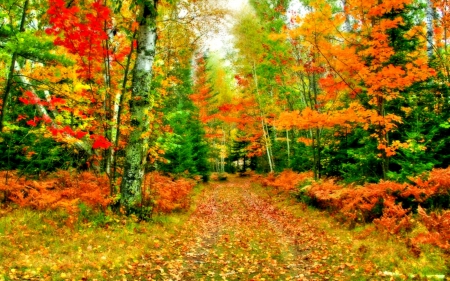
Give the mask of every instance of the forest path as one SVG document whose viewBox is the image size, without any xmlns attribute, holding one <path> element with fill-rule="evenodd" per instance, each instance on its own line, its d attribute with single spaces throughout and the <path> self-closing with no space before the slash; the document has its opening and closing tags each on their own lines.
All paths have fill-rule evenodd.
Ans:
<svg viewBox="0 0 450 281">
<path fill-rule="evenodd" d="M 310 209 L 285 193 L 278 193 L 276 189 L 262 187 L 247 178 L 230 177 L 228 181 L 207 183 L 198 189 L 189 212 L 156 216 L 152 222 L 141 222 L 114 217 L 108 219 L 114 222 L 96 227 L 91 220 L 72 228 L 65 226 L 64 222 L 67 218 L 64 213 L 52 212 L 45 213 L 24 209 L 18 209 L 0 218 L 0 280 L 174 280 L 372 280 L 386 280 L 368 254 L 368 247 L 322 212 Z M 387 252 L 377 251 L 376 256 L 392 258 Z M 403 264 L 408 253 L 404 252 L 396 261 Z M 391 248 L 391 244 L 383 245 L 380 249 Z M 108 217 L 98 216 L 100 222 Z M 407 265 L 416 263 L 414 258 Z"/>
<path fill-rule="evenodd" d="M 325 280 L 330 278 L 334 280 L 344 279 L 351 269 L 351 265 L 345 263 L 342 254 L 333 255 L 330 251 L 331 245 L 338 246 L 343 244 L 336 238 L 332 237 L 311 223 L 308 219 L 296 217 L 289 211 L 276 206 L 270 199 L 270 195 L 264 193 L 263 188 L 256 192 L 248 179 L 233 178 L 229 181 L 209 184 L 200 196 L 196 209 L 177 235 L 184 240 L 177 266 L 178 270 L 175 279 L 186 280 Z"/>
</svg>

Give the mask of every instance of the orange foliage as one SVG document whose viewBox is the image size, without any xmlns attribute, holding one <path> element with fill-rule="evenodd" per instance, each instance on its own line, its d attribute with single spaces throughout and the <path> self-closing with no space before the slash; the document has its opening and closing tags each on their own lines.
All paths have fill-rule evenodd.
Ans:
<svg viewBox="0 0 450 281">
<path fill-rule="evenodd" d="M 378 229 L 392 234 L 396 234 L 403 230 L 410 230 L 412 226 L 410 209 L 404 209 L 401 205 L 394 202 L 398 198 L 407 198 L 412 193 L 417 190 L 410 185 L 387 181 L 382 181 L 376 184 L 367 184 L 361 187 L 346 187 L 336 184 L 331 180 L 321 183 L 315 182 L 307 192 L 307 196 L 314 199 L 317 205 L 322 208 L 330 209 L 338 213 L 342 214 L 347 221 L 363 223 L 373 221 Z"/>
<path fill-rule="evenodd" d="M 428 230 L 428 233 L 423 233 L 418 235 L 413 241 L 417 243 L 423 243 L 432 244 L 437 246 L 443 249 L 450 250 L 450 211 L 445 211 L 441 214 L 432 213 L 429 215 L 427 215 L 424 209 L 419 206 L 418 211 L 421 218 L 422 222 Z"/>
<path fill-rule="evenodd" d="M 386 231 L 391 234 L 398 234 L 402 230 L 411 230 L 413 225 L 412 224 L 410 209 L 405 209 L 400 205 L 395 203 L 395 198 L 389 197 L 384 203 L 383 216 L 379 218 L 374 220 L 374 224 L 375 224 L 377 228 L 383 231 Z"/>
<path fill-rule="evenodd" d="M 95 175 L 90 172 L 82 172 L 81 174 L 71 173 L 67 171 L 59 171 L 44 180 L 36 181 L 20 177 L 14 172 L 8 172 L 4 171 L 0 173 L 0 191 L 6 192 L 6 197 L 13 202 L 22 207 L 30 207 L 38 210 L 63 208 L 70 212 L 77 210 L 78 204 L 82 202 L 94 208 L 104 208 L 112 202 L 109 196 L 109 181 L 106 175 Z"/>
<path fill-rule="evenodd" d="M 195 181 L 184 179 L 178 179 L 176 180 L 162 175 L 157 172 L 153 172 L 146 175 L 144 188 L 143 192 L 144 200 L 153 200 L 154 206 L 153 212 L 168 213 L 177 210 L 185 210 L 189 208 L 190 204 L 190 193 L 195 185 Z"/>
<path fill-rule="evenodd" d="M 274 187 L 282 191 L 289 191 L 293 190 L 300 184 L 304 182 L 313 178 L 313 173 L 311 172 L 297 173 L 291 170 L 285 170 L 276 176 L 272 173 L 267 177 L 261 181 L 263 186 L 269 186 Z"/>
<path fill-rule="evenodd" d="M 427 180 L 423 180 L 420 178 L 415 179 L 411 179 L 417 186 L 419 188 L 425 193 L 423 194 L 430 196 L 436 194 L 448 194 L 450 191 L 450 168 L 445 169 L 433 169 L 430 173 Z"/>
<path fill-rule="evenodd" d="M 303 195 L 311 199 L 312 204 L 319 208 L 326 209 L 343 216 L 346 221 L 363 223 L 373 221 L 377 229 L 393 234 L 397 234 L 402 231 L 408 231 L 413 227 L 411 208 L 404 209 L 401 202 L 409 202 L 415 206 L 435 197 L 449 194 L 450 188 L 450 168 L 445 169 L 435 169 L 431 171 L 427 179 L 419 178 L 411 178 L 412 184 L 387 181 L 381 181 L 377 183 L 371 183 L 356 187 L 352 186 L 344 186 L 337 183 L 332 179 L 313 182 L 301 191 Z M 433 214 L 429 216 L 419 207 L 419 215 L 430 233 L 418 236 L 416 240 L 420 242 L 433 244 L 445 249 L 450 249 L 448 243 L 450 236 L 450 211 L 446 211 L 441 215 Z M 259 180 L 263 185 L 270 186 L 290 191 L 295 185 L 296 180 L 302 181 L 306 179 L 306 175 L 303 179 L 292 171 L 286 171 L 276 177 L 272 173 L 264 179 Z"/>
<path fill-rule="evenodd" d="M 110 197 L 109 180 L 106 175 L 96 175 L 90 172 L 74 173 L 66 171 L 59 171 L 39 181 L 27 179 L 23 177 L 19 177 L 16 172 L 10 172 L 2 171 L 0 174 L 0 193 L 3 192 L 8 200 L 22 207 L 30 207 L 37 210 L 56 209 L 65 209 L 70 213 L 77 212 L 79 204 L 83 203 L 93 208 L 105 208 L 113 201 Z M 145 202 L 152 202 L 155 212 L 160 212 L 167 213 L 175 210 L 186 209 L 189 207 L 190 199 L 189 195 L 196 183 L 192 180 L 180 179 L 176 180 L 163 176 L 156 172 L 146 174 L 145 187 L 143 191 Z"/>
</svg>

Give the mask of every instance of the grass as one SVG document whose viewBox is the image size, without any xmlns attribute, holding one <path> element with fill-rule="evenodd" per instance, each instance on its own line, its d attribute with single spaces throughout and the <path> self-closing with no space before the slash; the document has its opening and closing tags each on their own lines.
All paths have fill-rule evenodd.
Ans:
<svg viewBox="0 0 450 281">
<path fill-rule="evenodd" d="M 241 219 L 247 218 L 233 209 L 226 215 L 239 218 L 220 231 L 215 238 L 203 237 L 203 242 L 199 244 L 194 227 L 191 232 L 185 224 L 197 206 L 203 203 L 206 184 L 194 189 L 190 210 L 168 215 L 156 215 L 151 222 L 139 222 L 133 218 L 125 218 L 109 213 L 101 214 L 85 209 L 84 213 L 76 223 L 65 225 L 72 217 L 63 211 L 38 212 L 27 209 L 0 210 L 0 280 L 107 280 L 166 280 L 186 264 L 187 253 L 193 252 L 199 255 L 190 262 L 199 267 L 195 274 L 199 278 L 222 280 L 225 275 L 232 279 L 241 276 L 253 277 L 258 272 L 263 276 L 272 276 L 283 262 L 290 260 L 290 244 L 280 241 L 267 229 L 261 229 L 254 238 L 248 236 L 252 229 L 238 228 Z M 251 191 L 281 209 L 286 210 L 316 228 L 330 239 L 311 241 L 311 249 L 307 250 L 311 256 L 318 255 L 328 264 L 330 272 L 341 274 L 343 280 L 366 280 L 369 271 L 374 280 L 390 279 L 377 274 L 384 271 L 393 273 L 392 279 L 405 280 L 411 275 L 449 275 L 449 256 L 433 246 L 423 246 L 419 256 L 415 256 L 403 241 L 421 230 L 420 225 L 405 237 L 392 237 L 376 231 L 371 225 L 360 226 L 351 230 L 339 223 L 326 212 L 310 208 L 284 193 L 278 193 L 254 184 Z M 226 201 L 230 198 L 223 198 L 222 207 L 239 206 L 240 202 Z M 287 267 L 285 276 L 292 274 Z M 203 223 L 210 223 L 206 217 Z M 208 252 L 207 256 L 202 256 L 204 251 Z"/>
<path fill-rule="evenodd" d="M 17 209 L 0 219 L 0 228 L 4 230 L 0 239 L 0 275 L 5 280 L 18 280 L 30 277 L 36 277 L 53 280 L 92 278 L 104 278 L 105 273 L 112 272 L 116 275 L 121 275 L 120 268 L 126 268 L 128 264 L 143 254 L 146 250 L 155 247 L 154 239 L 163 240 L 167 238 L 171 224 L 137 223 L 132 220 L 119 221 L 104 227 L 93 226 L 89 223 L 82 223 L 71 229 L 60 224 L 66 215 L 61 212 L 40 212 L 24 209 Z"/>
<path fill-rule="evenodd" d="M 342 243 L 334 245 L 330 245 L 331 250 L 336 256 L 345 255 L 344 262 L 351 264 L 364 265 L 359 270 L 369 270 L 369 268 L 363 268 L 374 266 L 377 271 L 393 273 L 400 280 L 418 275 L 422 277 L 436 275 L 443 275 L 448 276 L 446 280 L 450 280 L 450 256 L 446 253 L 434 246 L 424 245 L 420 247 L 420 254 L 417 256 L 407 245 L 406 241 L 424 228 L 418 223 L 411 233 L 397 236 L 388 235 L 375 229 L 373 225 L 369 224 L 355 228 L 351 230 L 330 216 L 328 212 L 312 208 L 302 203 L 297 202 L 295 198 L 291 197 L 285 193 L 277 193 L 273 190 L 254 185 L 254 190 L 261 196 L 265 196 L 267 200 L 270 200 L 279 207 L 288 210 L 298 217 L 306 219 L 337 239 Z M 347 249 L 344 253 L 341 251 Z"/>
<path fill-rule="evenodd" d="M 110 212 L 103 213 L 93 212 L 84 206 L 78 221 L 70 227 L 65 224 L 71 216 L 63 211 L 42 211 L 38 212 L 30 209 L 17 208 L 0 213 L 0 280 L 81 280 L 110 279 L 117 280 L 131 276 L 136 279 L 137 266 L 143 263 L 149 252 L 160 258 L 168 258 L 169 253 L 164 253 L 162 246 L 173 238 L 177 228 L 183 224 L 195 208 L 196 199 L 203 189 L 198 186 L 194 191 L 192 208 L 187 212 L 181 212 L 168 215 L 156 215 L 152 222 L 139 222 L 133 218 L 126 218 L 114 215 Z M 147 276 L 141 273 L 142 280 L 147 280 Z"/>
</svg>

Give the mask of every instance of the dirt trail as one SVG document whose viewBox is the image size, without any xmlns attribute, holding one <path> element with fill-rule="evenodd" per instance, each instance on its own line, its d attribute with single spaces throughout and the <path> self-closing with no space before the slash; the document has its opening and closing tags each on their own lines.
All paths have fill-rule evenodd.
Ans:
<svg viewBox="0 0 450 281">
<path fill-rule="evenodd" d="M 259 196 L 253 191 L 248 180 L 242 179 L 235 179 L 227 182 L 211 184 L 204 192 L 195 211 L 178 235 L 191 242 L 184 244 L 180 252 L 182 265 L 181 270 L 177 272 L 177 278 L 184 280 L 325 280 L 329 278 L 333 280 L 345 279 L 344 272 L 348 270 L 340 257 L 329 254 L 330 245 L 336 245 L 340 242 L 309 223 L 307 219 L 296 218 L 288 211 L 275 207 L 270 201 Z"/>
<path fill-rule="evenodd" d="M 79 229 L 70 229 L 50 224 L 44 219 L 39 223 L 41 213 L 27 211 L 28 217 L 12 216 L 7 222 L 12 225 L 1 229 L 0 241 L 2 245 L 0 253 L 0 280 L 191 280 L 392 280 L 408 280 L 409 272 L 423 272 L 435 274 L 446 271 L 445 259 L 440 255 L 413 257 L 408 248 L 397 247 L 396 242 L 373 236 L 370 228 L 349 232 L 321 212 L 311 210 L 291 198 L 285 193 L 279 193 L 274 189 L 253 185 L 248 178 L 232 178 L 227 181 L 211 183 L 203 187 L 196 196 L 190 212 L 157 216 L 153 222 L 118 221 L 110 226 L 101 227 L 81 225 Z M 431 271 L 427 266 L 433 263 L 439 264 Z M 427 280 L 420 276 L 412 280 Z"/>
</svg>

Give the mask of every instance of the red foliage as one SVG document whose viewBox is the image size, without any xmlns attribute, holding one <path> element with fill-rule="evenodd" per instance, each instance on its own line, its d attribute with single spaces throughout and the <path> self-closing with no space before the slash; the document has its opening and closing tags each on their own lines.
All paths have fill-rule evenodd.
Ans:
<svg viewBox="0 0 450 281">
<path fill-rule="evenodd" d="M 92 146 L 93 149 L 99 149 L 97 148 L 107 149 L 113 144 L 110 142 L 104 137 L 100 135 L 91 135 L 91 139 L 95 140 Z"/>
<path fill-rule="evenodd" d="M 55 45 L 62 46 L 66 48 L 70 53 L 78 55 L 76 63 L 82 67 L 77 72 L 79 77 L 85 81 L 94 80 L 95 73 L 100 69 L 104 58 L 108 53 L 104 46 L 103 41 L 109 38 L 105 30 L 105 25 L 108 27 L 112 26 L 109 8 L 105 6 L 99 1 L 92 2 L 89 8 L 85 10 L 81 9 L 75 4 L 68 8 L 64 0 L 51 0 L 49 8 L 47 12 L 51 26 L 46 30 L 47 34 L 56 35 L 57 37 L 54 42 Z"/>
</svg>

